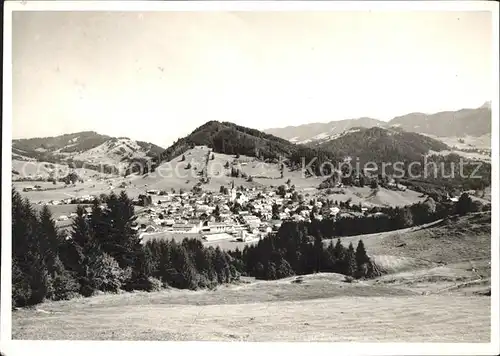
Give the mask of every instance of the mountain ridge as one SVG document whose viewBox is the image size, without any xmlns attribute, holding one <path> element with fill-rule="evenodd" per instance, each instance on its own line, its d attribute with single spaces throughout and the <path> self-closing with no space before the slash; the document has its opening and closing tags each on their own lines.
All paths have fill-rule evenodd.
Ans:
<svg viewBox="0 0 500 356">
<path fill-rule="evenodd" d="M 263 131 L 291 141 L 295 143 L 308 143 L 319 140 L 324 140 L 329 137 L 333 137 L 347 130 L 357 127 L 363 127 L 367 128 L 374 127 L 390 128 L 395 126 L 404 129 L 405 131 L 441 137 L 455 137 L 472 136 L 477 137 L 491 133 L 491 102 L 487 101 L 481 106 L 473 109 L 467 108 L 454 111 L 449 110 L 430 114 L 419 112 L 415 112 L 397 116 L 388 121 L 379 120 L 366 117 L 333 121 L 323 123 L 319 122 L 300 125 L 265 129 Z"/>
</svg>

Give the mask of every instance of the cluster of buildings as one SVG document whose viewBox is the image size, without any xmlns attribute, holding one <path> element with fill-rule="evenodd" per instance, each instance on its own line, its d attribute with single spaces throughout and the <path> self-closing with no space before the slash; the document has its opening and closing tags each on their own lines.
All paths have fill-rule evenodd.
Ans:
<svg viewBox="0 0 500 356">
<path fill-rule="evenodd" d="M 250 241 L 257 240 L 273 230 L 273 223 L 271 219 L 272 206 L 267 204 L 256 204 L 251 211 L 245 209 L 252 197 L 256 194 L 255 190 L 237 191 L 233 188 L 227 194 L 206 192 L 195 194 L 191 192 L 159 194 L 158 190 L 150 190 L 146 192 L 152 199 L 152 204 L 138 211 L 134 229 L 142 233 L 154 233 L 165 232 L 175 234 L 199 234 L 206 241 L 229 239 L 240 241 Z M 235 204 L 243 208 L 235 212 Z M 136 205 L 140 202 L 136 200 Z"/>
<path fill-rule="evenodd" d="M 224 239 L 247 242 L 256 241 L 278 229 L 283 220 L 308 221 L 313 215 L 315 219 L 321 220 L 325 216 L 334 217 L 342 210 L 336 206 L 325 208 L 322 202 L 315 201 L 310 204 L 292 199 L 293 191 L 290 187 L 286 186 L 286 193 L 281 195 L 267 189 L 247 188 L 242 187 L 238 190 L 233 187 L 224 193 L 205 192 L 197 193 L 190 192 L 161 194 L 156 190 L 150 190 L 146 192 L 151 198 L 152 204 L 141 209 L 137 213 L 137 219 L 134 224 L 134 229 L 145 236 L 162 235 L 169 236 L 187 234 L 191 235 L 198 234 L 205 241 L 210 241 Z M 140 204 L 137 199 L 135 203 Z"/>
</svg>

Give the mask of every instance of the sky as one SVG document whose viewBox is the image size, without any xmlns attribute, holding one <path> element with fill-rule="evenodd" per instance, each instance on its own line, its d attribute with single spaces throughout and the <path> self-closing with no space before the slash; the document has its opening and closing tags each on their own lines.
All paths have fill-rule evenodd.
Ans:
<svg viewBox="0 0 500 356">
<path fill-rule="evenodd" d="M 209 120 L 228 121 L 259 129 L 363 117 L 385 120 L 412 112 L 434 113 L 439 111 L 478 107 L 492 98 L 492 25 L 490 12 L 175 12 L 24 12 L 13 12 L 12 42 L 13 76 L 13 138 L 43 137 L 89 130 L 113 136 L 124 136 L 157 144 L 165 147 Z"/>
</svg>

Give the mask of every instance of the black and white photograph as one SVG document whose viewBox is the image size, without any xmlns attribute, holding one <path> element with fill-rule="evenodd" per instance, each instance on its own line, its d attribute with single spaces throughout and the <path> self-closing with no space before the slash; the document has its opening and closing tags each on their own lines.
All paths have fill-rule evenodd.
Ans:
<svg viewBox="0 0 500 356">
<path fill-rule="evenodd" d="M 394 2 L 377 11 L 376 2 L 350 8 L 301 10 L 280 2 L 255 2 L 255 10 L 226 2 L 219 7 L 178 2 L 174 8 L 151 7 L 151 1 L 92 5 L 82 2 L 28 2 L 5 8 L 10 27 L 5 48 L 4 109 L 2 180 L 2 316 L 2 344 L 5 340 L 282 342 L 475 344 L 477 355 L 498 347 L 498 235 L 498 3 L 478 1 L 452 11 L 423 4 L 420 11 L 403 8 L 404 2 Z M 2 349 L 8 356 L 15 347 Z"/>
</svg>

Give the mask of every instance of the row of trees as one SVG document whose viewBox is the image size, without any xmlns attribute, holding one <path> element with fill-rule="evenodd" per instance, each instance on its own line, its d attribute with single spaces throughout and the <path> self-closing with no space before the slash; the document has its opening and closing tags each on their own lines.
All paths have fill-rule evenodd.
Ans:
<svg viewBox="0 0 500 356">
<path fill-rule="evenodd" d="M 13 190 L 12 225 L 13 250 L 12 271 L 13 303 L 17 306 L 33 305 L 41 302 L 45 299 L 57 300 L 70 298 L 77 295 L 90 296 L 98 291 L 113 292 L 120 290 L 154 290 L 166 285 L 170 285 L 180 288 L 210 287 L 216 284 L 230 282 L 239 276 L 236 269 L 231 266 L 232 258 L 220 249 L 204 248 L 201 243 L 194 240 L 185 240 L 182 244 L 171 241 L 152 241 L 142 244 L 136 231 L 132 229 L 135 218 L 132 202 L 123 191 L 119 196 L 112 192 L 105 200 L 106 207 L 101 206 L 97 200 L 93 203 L 91 215 L 87 215 L 84 207 L 78 206 L 69 237 L 58 232 L 51 213 L 45 205 L 38 214 L 28 200 L 21 199 L 18 192 Z"/>
<path fill-rule="evenodd" d="M 375 207 L 370 209 L 361 215 L 361 207 L 357 205 L 349 205 L 348 202 L 337 202 L 336 206 L 356 213 L 342 213 L 334 219 L 330 218 L 326 218 L 321 220 L 316 220 L 315 215 L 319 213 L 326 217 L 329 213 L 328 210 L 333 202 L 328 200 L 323 201 L 323 206 L 321 209 L 315 208 L 311 211 L 310 222 L 305 223 L 312 235 L 327 238 L 384 232 L 425 224 L 455 214 L 463 215 L 472 212 L 491 209 L 487 205 L 483 206 L 479 201 L 473 201 L 465 192 L 456 203 L 452 202 L 436 202 L 431 198 L 426 199 L 425 201 L 402 207 Z M 278 219 L 280 211 L 279 206 L 275 205 L 272 210 L 273 218 Z M 314 205 L 314 201 L 311 201 L 311 205 Z"/>
<path fill-rule="evenodd" d="M 318 272 L 335 272 L 358 278 L 370 278 L 381 274 L 367 255 L 363 241 L 359 241 L 356 250 L 351 242 L 346 249 L 338 239 L 336 245 L 331 240 L 329 244 L 324 244 L 322 237 L 312 231 L 311 226 L 305 223 L 287 221 L 281 226 L 276 235 L 266 237 L 253 246 L 246 246 L 241 253 L 238 249 L 230 254 L 239 262 L 238 267 L 242 273 L 261 279 L 279 279 L 294 275 L 300 275 Z"/>
</svg>

